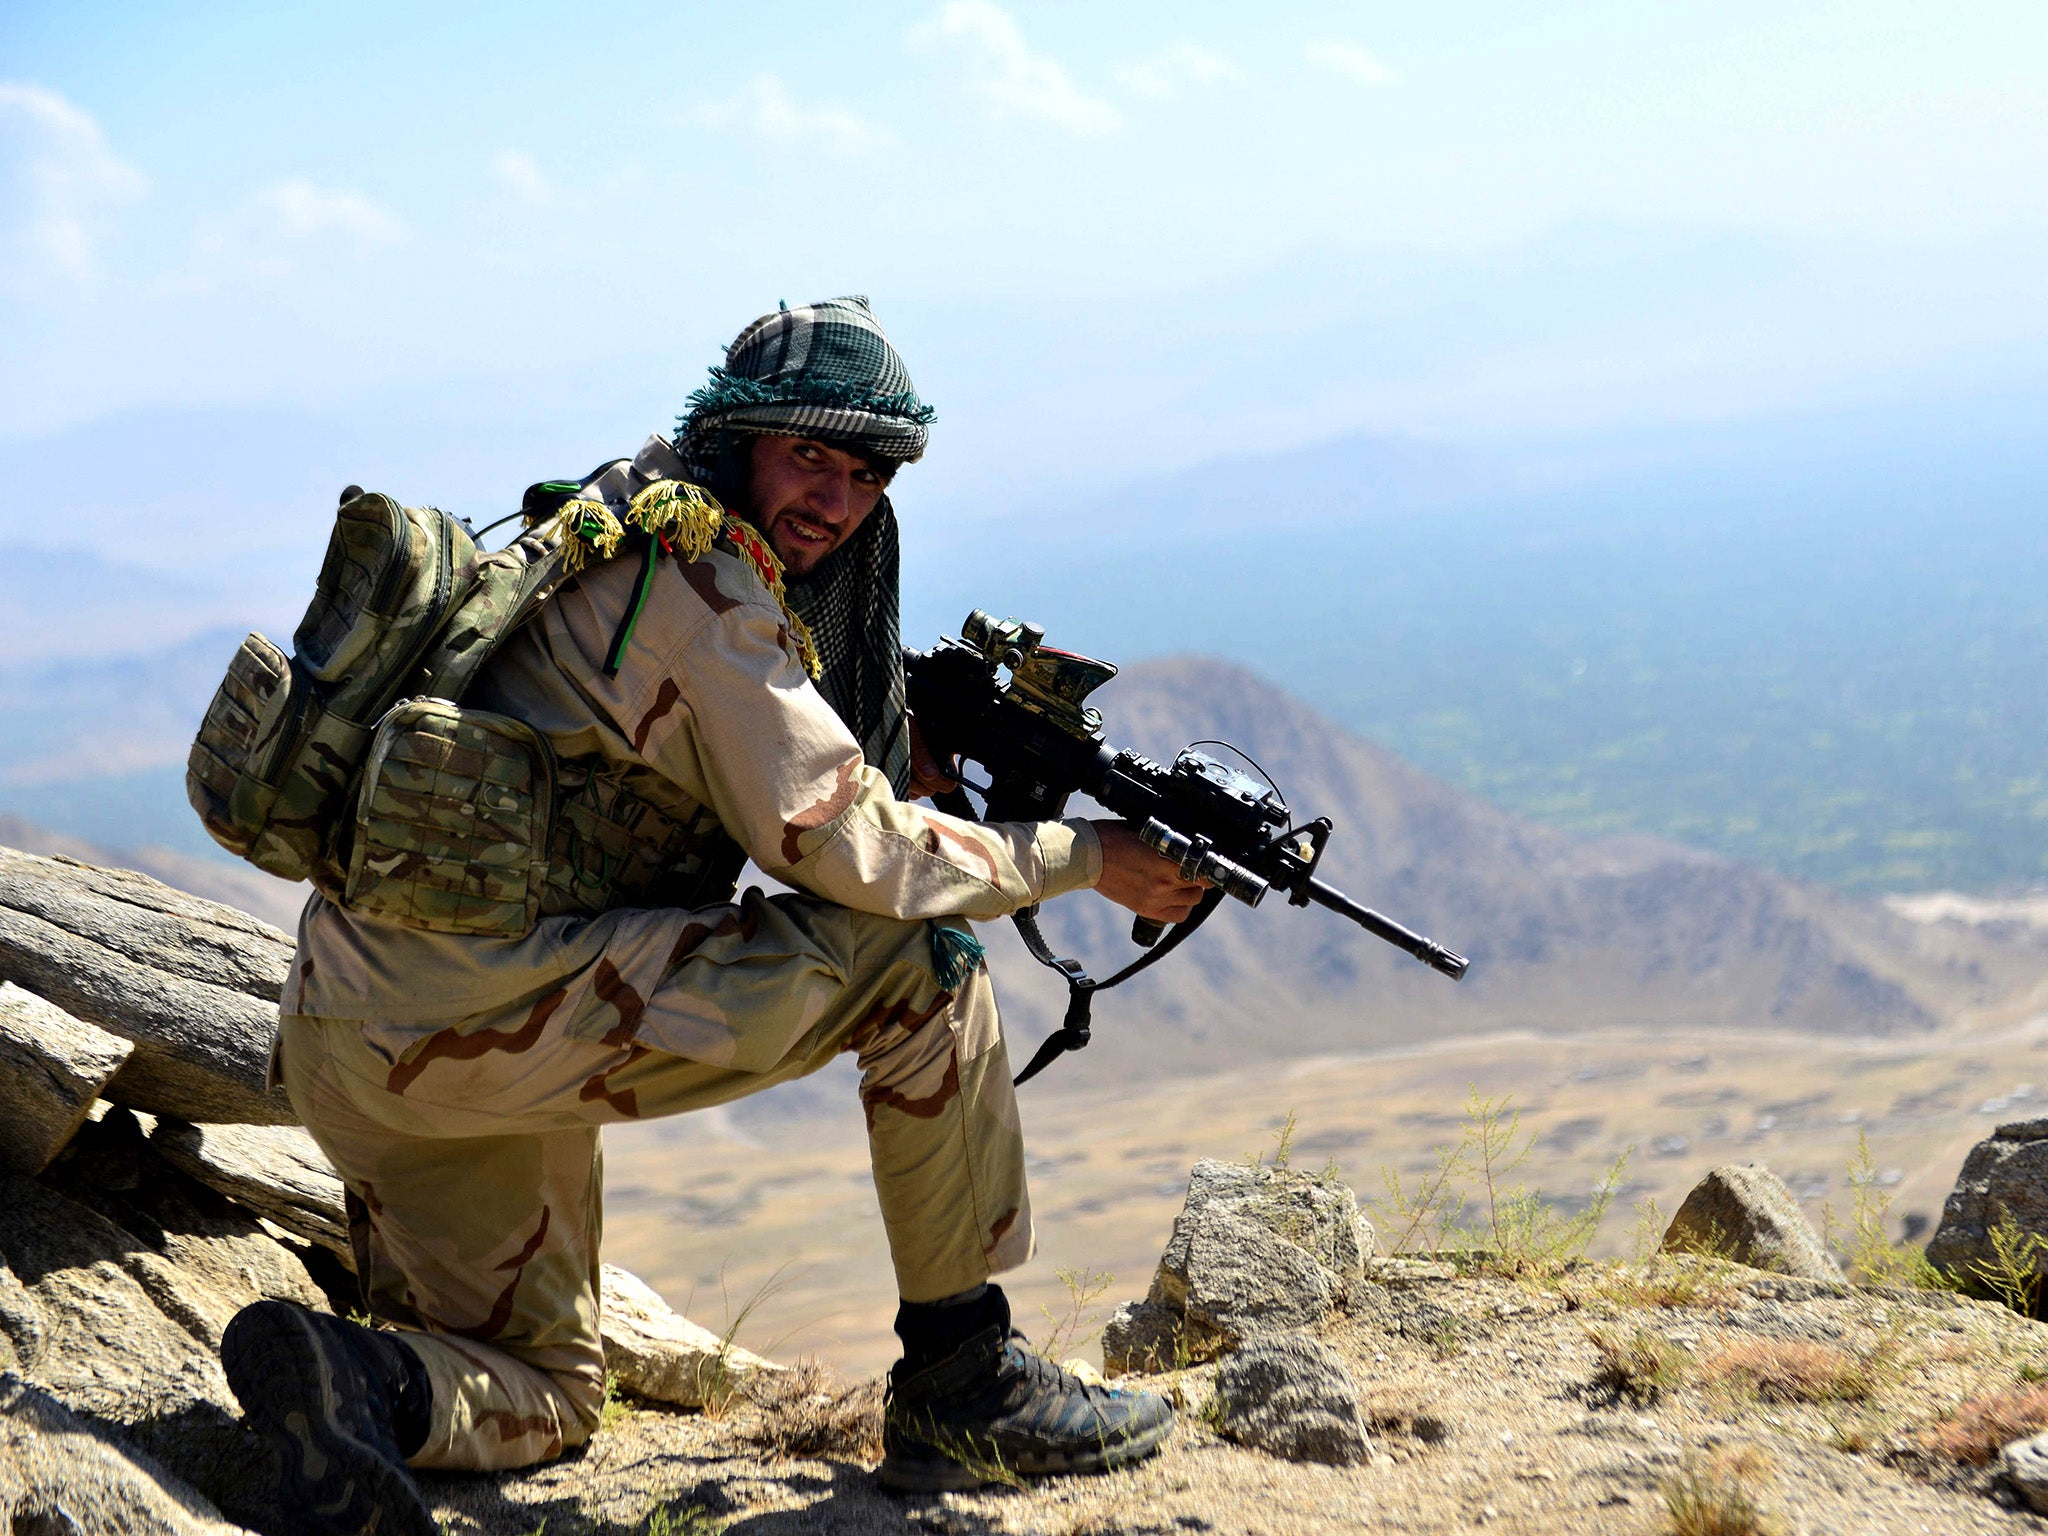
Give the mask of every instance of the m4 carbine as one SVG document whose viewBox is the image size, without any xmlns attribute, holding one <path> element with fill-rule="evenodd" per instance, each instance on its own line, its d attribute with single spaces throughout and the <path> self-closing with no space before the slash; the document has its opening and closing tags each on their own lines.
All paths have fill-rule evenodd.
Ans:
<svg viewBox="0 0 2048 1536">
<path fill-rule="evenodd" d="M 1148 953 L 1104 982 L 1095 982 L 1075 960 L 1055 958 L 1037 928 L 1035 908 L 1017 914 L 1017 926 L 1034 958 L 1062 972 L 1070 989 L 1066 1020 L 1017 1079 L 1021 1084 L 1062 1053 L 1088 1044 L 1091 995 L 1135 975 L 1184 940 L 1227 894 L 1254 907 L 1277 888 L 1296 906 L 1326 906 L 1454 980 L 1467 970 L 1468 960 L 1353 900 L 1315 875 L 1334 826 L 1326 816 L 1296 826 L 1278 789 L 1195 749 L 1214 745 L 1251 760 L 1226 742 L 1193 742 L 1167 767 L 1105 741 L 1102 715 L 1084 701 L 1118 670 L 1110 663 L 1044 646 L 1042 628 L 973 611 L 958 638 L 946 637 L 933 650 L 905 652 L 908 702 L 927 747 L 942 762 L 956 757 L 979 764 L 988 774 L 981 816 L 959 788 L 935 798 L 940 809 L 969 819 L 1034 821 L 1060 818 L 1072 794 L 1081 792 L 1136 829 L 1142 842 L 1176 863 L 1184 876 L 1213 886 L 1191 917 L 1162 941 L 1163 926 L 1140 917 L 1131 935 Z"/>
</svg>

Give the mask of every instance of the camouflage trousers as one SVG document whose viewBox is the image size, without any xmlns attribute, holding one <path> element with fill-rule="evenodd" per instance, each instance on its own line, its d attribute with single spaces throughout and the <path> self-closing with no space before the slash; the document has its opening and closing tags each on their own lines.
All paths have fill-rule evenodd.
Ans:
<svg viewBox="0 0 2048 1536">
<path fill-rule="evenodd" d="M 878 1197 L 902 1297 L 916 1302 L 951 1295 L 1028 1259 L 1033 1243 L 1016 1102 L 990 982 L 979 966 L 951 993 L 934 978 L 933 924 L 869 916 L 811 898 L 748 893 L 740 905 L 690 914 L 659 984 L 643 1000 L 601 960 L 586 974 L 524 1006 L 438 1027 L 284 1016 L 281 1071 L 293 1105 L 345 1180 L 359 1277 L 372 1312 L 403 1327 L 431 1377 L 434 1422 L 414 1466 L 487 1470 L 541 1462 L 588 1438 L 600 1418 L 605 1370 L 598 1326 L 603 1123 L 668 1115 L 729 1101 L 819 1069 L 842 1050 L 857 1053 Z"/>
</svg>

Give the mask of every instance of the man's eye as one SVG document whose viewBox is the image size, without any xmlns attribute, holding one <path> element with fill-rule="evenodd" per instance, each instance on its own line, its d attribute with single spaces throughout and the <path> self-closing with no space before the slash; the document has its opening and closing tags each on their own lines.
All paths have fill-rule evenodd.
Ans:
<svg viewBox="0 0 2048 1536">
<path fill-rule="evenodd" d="M 807 442 L 800 442 L 794 446 L 794 452 L 800 457 L 808 461 L 814 462 L 822 459 L 822 451 L 817 445 Z"/>
</svg>

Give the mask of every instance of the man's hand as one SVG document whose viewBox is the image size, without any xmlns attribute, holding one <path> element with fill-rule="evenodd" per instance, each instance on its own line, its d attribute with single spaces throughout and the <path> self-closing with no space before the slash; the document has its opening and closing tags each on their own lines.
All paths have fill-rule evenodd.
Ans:
<svg viewBox="0 0 2048 1536">
<path fill-rule="evenodd" d="M 925 798 L 957 787 L 957 763 L 950 766 L 940 763 L 925 742 L 914 715 L 908 715 L 910 754 L 912 777 L 907 793 L 909 799 Z"/>
<path fill-rule="evenodd" d="M 1177 865 L 1145 846 L 1134 829 L 1122 821 L 1100 820 L 1093 822 L 1101 844 L 1103 868 L 1095 888 L 1099 894 L 1145 918 L 1160 922 L 1178 923 L 1187 919 L 1207 888 L 1206 882 L 1184 880 Z"/>
</svg>

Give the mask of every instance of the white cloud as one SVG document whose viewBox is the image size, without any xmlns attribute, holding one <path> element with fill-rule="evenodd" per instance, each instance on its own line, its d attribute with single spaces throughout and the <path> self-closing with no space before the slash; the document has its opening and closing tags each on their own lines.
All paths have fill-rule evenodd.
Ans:
<svg viewBox="0 0 2048 1536">
<path fill-rule="evenodd" d="M 302 270 L 335 266 L 337 259 L 358 264 L 409 238 L 409 230 L 397 215 L 358 190 L 322 186 L 306 178 L 296 176 L 260 189 L 232 210 L 203 222 L 194 241 L 198 263 L 188 270 L 167 274 L 151 289 L 157 296 L 216 292 L 222 282 L 254 277 L 281 281 Z"/>
<path fill-rule="evenodd" d="M 0 221 L 0 278 L 27 284 L 50 274 L 79 285 L 89 285 L 99 273 L 95 241 L 112 209 L 146 189 L 144 176 L 113 154 L 96 119 L 60 94 L 30 83 L 0 81 Z"/>
<path fill-rule="evenodd" d="M 1311 44 L 1306 51 L 1306 57 L 1311 64 L 1351 80 L 1371 86 L 1391 86 L 1399 83 L 1399 77 L 1393 69 L 1377 57 L 1357 44 L 1339 40 L 1327 40 Z"/>
<path fill-rule="evenodd" d="M 275 241 L 292 244 L 318 240 L 328 246 L 340 245 L 359 258 L 403 239 L 406 230 L 397 216 L 358 191 L 320 187 L 305 178 L 293 178 L 261 190 L 252 202 L 257 232 Z"/>
<path fill-rule="evenodd" d="M 814 105 L 797 99 L 775 74 L 763 73 L 752 78 L 735 96 L 699 107 L 697 118 L 713 128 L 746 130 L 779 144 L 811 143 L 841 153 L 857 153 L 893 142 L 890 133 L 853 113 L 827 105 Z"/>
<path fill-rule="evenodd" d="M 1226 57 L 1192 42 L 1181 41 L 1151 57 L 1123 67 L 1117 71 L 1117 78 L 1129 88 L 1147 96 L 1166 98 L 1177 94 L 1183 85 L 1211 85 L 1241 78 L 1241 71 Z"/>
<path fill-rule="evenodd" d="M 521 201 L 537 204 L 553 201 L 555 188 L 535 158 L 528 153 L 509 149 L 501 151 L 492 158 L 489 167 L 491 177 L 502 189 Z"/>
<path fill-rule="evenodd" d="M 985 101 L 992 117 L 1015 116 L 1042 119 L 1075 133 L 1089 134 L 1113 131 L 1121 125 L 1121 115 L 1110 105 L 1081 91 L 1058 61 L 1030 50 L 1013 16 L 990 0 L 947 0 L 934 17 L 912 29 L 912 45 L 924 48 L 948 47 L 966 58 L 971 85 Z"/>
</svg>

